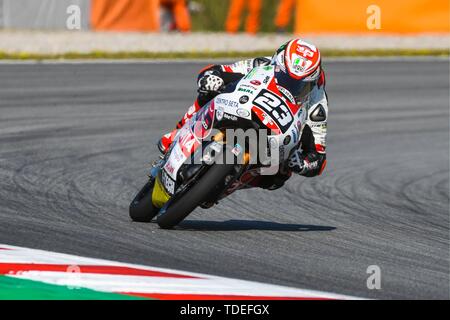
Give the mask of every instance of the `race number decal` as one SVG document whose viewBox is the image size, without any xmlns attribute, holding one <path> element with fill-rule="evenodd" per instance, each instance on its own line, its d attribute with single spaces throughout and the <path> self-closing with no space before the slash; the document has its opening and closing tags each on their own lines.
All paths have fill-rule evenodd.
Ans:
<svg viewBox="0 0 450 320">
<path fill-rule="evenodd" d="M 277 124 L 283 133 L 287 131 L 293 121 L 293 117 L 289 109 L 283 100 L 279 97 L 273 93 L 265 89 L 264 88 L 254 100 L 253 104 L 258 107 L 264 110 Z"/>
</svg>

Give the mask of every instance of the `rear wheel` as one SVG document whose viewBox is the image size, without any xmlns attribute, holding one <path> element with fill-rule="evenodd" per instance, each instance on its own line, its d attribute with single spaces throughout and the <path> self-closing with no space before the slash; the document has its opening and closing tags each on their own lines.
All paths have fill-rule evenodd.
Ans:
<svg viewBox="0 0 450 320">
<path fill-rule="evenodd" d="M 130 205 L 129 210 L 129 214 L 132 220 L 138 222 L 149 222 L 156 216 L 159 211 L 159 209 L 153 206 L 152 199 L 153 188 L 155 180 L 152 178 L 146 183 L 133 200 Z"/>
<path fill-rule="evenodd" d="M 227 176 L 234 174 L 234 164 L 215 164 L 194 184 L 192 188 L 183 195 L 167 208 L 165 212 L 157 217 L 157 222 L 160 227 L 164 229 L 168 229 L 172 228 L 178 224 L 194 210 L 197 206 L 215 196 L 219 196 L 223 192 L 226 187 L 224 181 Z"/>
</svg>

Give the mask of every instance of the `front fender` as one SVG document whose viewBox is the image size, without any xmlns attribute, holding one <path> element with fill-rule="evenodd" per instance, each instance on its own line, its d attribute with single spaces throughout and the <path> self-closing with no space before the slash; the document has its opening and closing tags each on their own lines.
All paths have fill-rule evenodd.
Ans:
<svg viewBox="0 0 450 320">
<path fill-rule="evenodd" d="M 157 208 L 161 208 L 169 201 L 171 197 L 166 190 L 161 180 L 162 174 L 164 174 L 163 170 L 159 170 L 159 171 L 155 179 L 155 182 L 152 195 L 152 201 L 153 205 Z"/>
</svg>

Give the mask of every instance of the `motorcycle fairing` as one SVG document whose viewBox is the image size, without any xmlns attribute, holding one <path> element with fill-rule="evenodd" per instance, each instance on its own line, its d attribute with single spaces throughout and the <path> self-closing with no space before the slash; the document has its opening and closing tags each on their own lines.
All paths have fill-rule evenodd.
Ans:
<svg viewBox="0 0 450 320">
<path fill-rule="evenodd" d="M 298 143 L 303 129 L 304 119 L 303 108 L 284 99 L 278 89 L 274 77 L 272 66 L 254 68 L 251 72 L 237 83 L 233 92 L 220 94 L 200 110 L 179 130 L 169 151 L 165 164 L 162 169 L 163 173 L 158 176 L 157 190 L 159 188 L 161 203 L 168 200 L 177 189 L 179 182 L 178 180 L 180 169 L 189 157 L 193 155 L 201 144 L 211 133 L 214 127 L 219 127 L 223 121 L 251 121 L 256 116 L 268 128 L 272 130 L 272 135 L 276 138 L 278 149 L 273 151 L 280 152 L 281 161 L 287 158 Z M 243 179 L 242 186 L 246 183 L 248 179 Z"/>
</svg>

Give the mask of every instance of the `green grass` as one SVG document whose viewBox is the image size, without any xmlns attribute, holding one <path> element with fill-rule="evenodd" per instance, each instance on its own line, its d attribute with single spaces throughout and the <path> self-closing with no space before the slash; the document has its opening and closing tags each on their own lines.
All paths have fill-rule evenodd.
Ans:
<svg viewBox="0 0 450 320">
<path fill-rule="evenodd" d="M 23 53 L 10 53 L 0 52 L 0 60 L 81 60 L 112 59 L 116 60 L 125 59 L 141 59 L 145 60 L 172 59 L 237 59 L 261 56 L 270 56 L 274 53 L 271 51 L 259 51 L 237 52 L 233 51 L 223 52 L 170 52 L 166 53 L 150 52 L 111 52 L 95 51 L 97 52 L 84 53 L 46 54 L 38 54 L 22 52 Z M 325 49 L 321 51 L 324 58 L 339 57 L 378 57 L 401 56 L 434 56 L 449 57 L 449 50 L 445 49 L 426 49 L 420 50 L 398 49 L 376 50 L 335 50 Z"/>
<path fill-rule="evenodd" d="M 69 288 L 65 286 L 54 285 L 36 281 L 5 276 L 0 276 L 0 300 L 142 300 L 141 298 L 112 293 L 100 292 L 84 288 Z"/>
<path fill-rule="evenodd" d="M 227 16 L 229 7 L 231 0 L 194 0 L 204 8 L 202 12 L 192 14 L 192 27 L 193 31 L 214 31 L 219 32 L 225 30 L 225 23 Z M 279 0 L 262 0 L 263 5 L 261 12 L 261 23 L 260 32 L 275 32 L 274 20 L 277 10 Z M 244 8 L 241 18 L 241 26 L 240 31 L 244 31 L 245 27 L 245 20 L 247 16 L 247 12 Z M 294 21 L 294 13 L 292 13 L 291 21 L 289 25 L 286 29 L 286 31 L 291 32 L 293 31 Z"/>
</svg>

